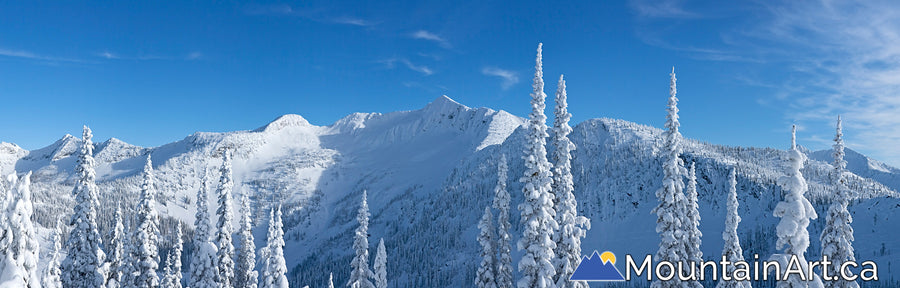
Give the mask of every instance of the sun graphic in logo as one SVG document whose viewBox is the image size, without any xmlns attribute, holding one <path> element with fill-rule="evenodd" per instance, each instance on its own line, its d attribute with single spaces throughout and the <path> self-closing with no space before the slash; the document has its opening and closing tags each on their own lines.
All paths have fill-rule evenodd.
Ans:
<svg viewBox="0 0 900 288">
<path fill-rule="evenodd" d="M 603 263 L 610 263 L 614 264 L 616 263 L 616 259 L 615 255 L 611 252 L 609 251 L 605 251 L 600 255 L 600 259 L 601 259 Z"/>
</svg>

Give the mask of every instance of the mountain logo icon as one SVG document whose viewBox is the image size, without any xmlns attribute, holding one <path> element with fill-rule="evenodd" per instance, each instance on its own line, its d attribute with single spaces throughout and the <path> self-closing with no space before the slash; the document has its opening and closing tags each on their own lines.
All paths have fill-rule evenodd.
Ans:
<svg viewBox="0 0 900 288">
<path fill-rule="evenodd" d="M 595 250 L 590 257 L 583 256 L 581 261 L 576 269 L 570 277 L 569 281 L 625 281 L 625 278 L 619 270 L 615 267 L 616 257 L 612 252 L 606 251 L 601 254 Z"/>
</svg>

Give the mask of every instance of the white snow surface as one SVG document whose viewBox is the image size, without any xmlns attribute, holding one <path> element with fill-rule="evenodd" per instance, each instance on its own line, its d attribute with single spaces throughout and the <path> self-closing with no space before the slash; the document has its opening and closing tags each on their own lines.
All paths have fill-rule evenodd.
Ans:
<svg viewBox="0 0 900 288">
<path fill-rule="evenodd" d="M 256 130 L 219 133 L 197 132 L 181 140 L 153 148 L 136 147 L 116 139 L 94 144 L 101 200 L 100 219 L 111 219 L 117 203 L 131 210 L 139 192 L 140 172 L 147 153 L 152 154 L 158 194 L 156 207 L 161 216 L 177 218 L 190 227 L 194 221 L 195 197 L 203 170 L 210 170 L 209 179 L 217 179 L 222 149 L 234 150 L 234 192 L 249 191 L 253 204 L 256 247 L 264 247 L 268 210 L 278 204 L 284 204 L 285 250 L 288 271 L 301 271 L 288 277 L 296 285 L 325 286 L 331 271 L 337 284 L 349 277 L 355 216 L 363 189 L 369 191 L 370 243 L 383 237 L 387 244 L 389 282 L 400 287 L 472 287 L 478 261 L 477 222 L 493 199 L 499 156 L 504 153 L 509 163 L 509 175 L 523 175 L 524 119 L 502 111 L 466 107 L 443 95 L 419 110 L 384 113 L 354 113 L 328 126 L 315 126 L 298 115 L 286 115 Z M 657 202 L 654 195 L 662 180 L 661 130 L 621 120 L 589 119 L 577 125 L 569 136 L 578 149 L 573 151 L 572 168 L 579 213 L 590 218 L 592 228 L 582 243 L 582 251 L 607 250 L 620 254 L 643 255 L 657 250 L 656 218 L 650 212 Z M 775 218 L 771 214 L 782 193 L 775 180 L 783 176 L 785 149 L 722 146 L 686 139 L 682 143 L 686 162 L 696 161 L 700 212 L 704 256 L 721 254 L 729 168 L 736 168 L 741 221 L 738 231 L 747 260 L 756 252 L 762 260 L 775 252 Z M 900 201 L 895 191 L 900 185 L 900 170 L 880 163 L 881 169 L 855 169 L 853 155 L 848 148 L 850 188 L 861 192 L 849 207 L 854 219 L 857 259 L 878 261 L 881 279 L 900 278 L 900 269 L 890 265 L 900 254 Z M 56 222 L 55 215 L 71 214 L 74 154 L 81 140 L 68 135 L 47 147 L 29 151 L 9 143 L 0 143 L 0 173 L 32 171 L 36 227 L 43 242 Z M 814 152 L 802 172 L 809 183 L 808 197 L 821 215 L 829 204 L 824 202 L 830 166 Z M 514 177 L 507 182 L 512 206 L 522 202 L 522 184 Z M 518 213 L 511 213 L 513 242 L 522 234 Z M 807 259 L 818 258 L 818 237 L 812 237 Z M 812 221 L 809 235 L 820 235 L 823 219 Z M 522 252 L 512 251 L 513 263 L 518 262 Z M 49 260 L 42 248 L 41 262 Z M 100 223 L 103 230 L 112 225 Z"/>
</svg>

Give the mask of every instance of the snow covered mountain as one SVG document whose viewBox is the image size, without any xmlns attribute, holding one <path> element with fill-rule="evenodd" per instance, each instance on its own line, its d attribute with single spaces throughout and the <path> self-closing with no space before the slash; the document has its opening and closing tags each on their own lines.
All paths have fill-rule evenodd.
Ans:
<svg viewBox="0 0 900 288">
<path fill-rule="evenodd" d="M 101 233 L 106 235 L 116 205 L 129 209 L 138 195 L 139 174 L 147 154 L 152 154 L 157 180 L 159 214 L 171 221 L 193 222 L 193 203 L 203 172 L 216 179 L 223 149 L 234 151 L 235 194 L 250 193 L 256 214 L 257 240 L 261 245 L 269 208 L 284 204 L 286 254 L 292 285 L 321 287 L 332 271 L 338 285 L 349 276 L 352 238 L 357 207 L 363 191 L 367 190 L 370 210 L 370 244 L 383 237 L 387 248 L 389 281 L 396 287 L 471 287 L 478 264 L 477 223 L 485 206 L 491 204 L 499 156 L 504 153 L 509 161 L 509 186 L 513 207 L 521 201 L 524 137 L 523 118 L 486 108 L 468 108 L 443 95 L 419 110 L 388 113 L 354 113 L 328 126 L 314 126 L 298 115 L 285 115 L 256 130 L 219 133 L 196 133 L 178 141 L 152 148 L 137 147 L 114 138 L 95 145 L 98 181 L 101 193 Z M 655 215 L 650 214 L 657 201 L 654 194 L 662 181 L 659 129 L 616 119 L 592 119 L 576 125 L 570 137 L 576 146 L 572 167 L 580 212 L 591 219 L 592 227 L 582 245 L 586 254 L 595 250 L 642 255 L 656 251 Z M 776 181 L 783 174 L 785 150 L 766 148 L 729 147 L 687 140 L 684 158 L 697 163 L 703 248 L 706 258 L 715 258 L 721 253 L 728 171 L 732 166 L 737 169 L 739 210 L 744 220 L 738 230 L 748 260 L 757 252 L 764 259 L 775 251 L 773 234 L 778 219 L 771 214 L 782 192 Z M 861 176 L 852 178 L 850 185 L 861 194 L 850 208 L 855 220 L 857 258 L 877 261 L 882 280 L 900 276 L 900 269 L 890 266 L 900 253 L 896 240 L 900 229 L 900 200 L 896 191 L 900 186 L 900 171 L 848 150 L 849 170 Z M 71 212 L 73 175 L 78 138 L 68 135 L 44 148 L 28 151 L 8 143 L 0 143 L 0 170 L 4 173 L 33 171 L 36 216 L 40 225 L 51 228 L 58 216 Z M 830 191 L 825 179 L 830 168 L 828 152 L 813 152 L 803 172 L 810 182 L 809 196 L 823 218 Z M 812 242 L 807 258 L 818 257 L 818 237 L 823 222 L 821 218 L 810 226 Z M 518 210 L 512 209 L 513 230 L 518 230 Z M 164 221 L 161 230 L 168 236 L 172 229 Z M 190 251 L 185 251 L 184 259 L 190 259 Z M 521 255 L 513 251 L 514 262 Z"/>
</svg>

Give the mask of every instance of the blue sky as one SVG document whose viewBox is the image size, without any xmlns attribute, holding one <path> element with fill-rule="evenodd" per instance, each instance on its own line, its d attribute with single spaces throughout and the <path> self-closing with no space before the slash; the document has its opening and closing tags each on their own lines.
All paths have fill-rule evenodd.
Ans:
<svg viewBox="0 0 900 288">
<path fill-rule="evenodd" d="M 196 131 L 226 131 L 254 129 L 287 112 L 300 114 L 316 125 L 327 125 L 352 112 L 384 112 L 418 109 L 443 93 L 468 106 L 501 109 L 526 117 L 536 43 L 543 42 L 546 92 L 552 96 L 558 75 L 565 72 L 573 122 L 606 116 L 661 127 L 664 120 L 669 70 L 676 65 L 683 135 L 719 144 L 787 148 L 791 123 L 800 125 L 799 143 L 816 150 L 829 147 L 836 115 L 843 114 L 847 146 L 890 163 L 900 165 L 900 6 L 887 1 L 729 1 L 722 6 L 713 1 L 633 0 L 556 2 L 548 1 L 324 1 L 225 3 L 153 1 L 81 2 L 7 1 L 0 3 L 0 106 L 0 141 L 13 142 L 29 150 L 46 146 L 67 133 L 78 135 L 82 124 L 91 125 L 98 140 L 115 137 L 140 146 L 155 146 L 174 141 Z"/>
</svg>

